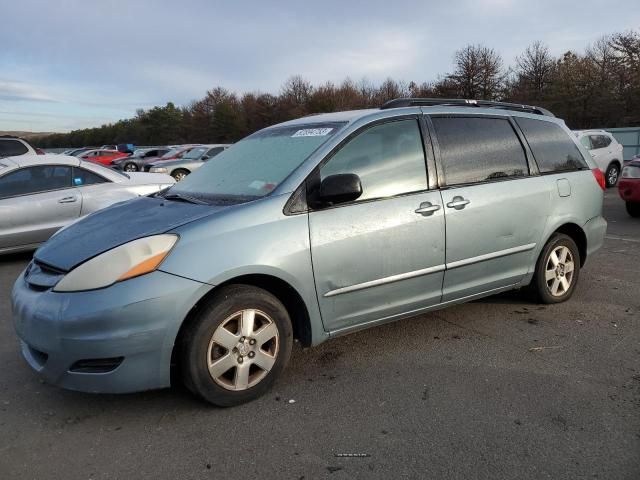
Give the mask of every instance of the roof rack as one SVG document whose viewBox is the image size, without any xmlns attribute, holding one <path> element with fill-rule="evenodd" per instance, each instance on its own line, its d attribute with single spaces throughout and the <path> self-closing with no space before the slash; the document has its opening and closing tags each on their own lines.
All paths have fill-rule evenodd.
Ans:
<svg viewBox="0 0 640 480">
<path fill-rule="evenodd" d="M 492 108 L 518 111 L 548 116 L 554 117 L 553 113 L 541 107 L 503 102 L 484 100 L 456 99 L 434 98 L 400 98 L 388 101 L 381 106 L 380 109 L 386 109 L 415 106 L 451 106 L 474 107 Z"/>
</svg>

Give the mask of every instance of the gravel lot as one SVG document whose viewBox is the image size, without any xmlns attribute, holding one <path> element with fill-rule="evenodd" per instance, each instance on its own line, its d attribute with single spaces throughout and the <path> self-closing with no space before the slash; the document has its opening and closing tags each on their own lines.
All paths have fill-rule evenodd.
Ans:
<svg viewBox="0 0 640 480">
<path fill-rule="evenodd" d="M 605 247 L 588 260 L 573 300 L 558 306 L 536 306 L 511 293 L 335 339 L 313 349 L 295 348 L 290 366 L 276 388 L 258 401 L 233 409 L 218 409 L 202 403 L 180 388 L 123 396 L 98 396 L 64 391 L 42 383 L 21 358 L 11 321 L 9 294 L 14 280 L 30 256 L 0 257 L 0 478 L 94 478 L 306 478 L 488 478 L 567 478 L 640 479 L 640 221 L 627 216 L 615 190 L 607 191 L 604 213 L 610 223 Z M 367 456 L 344 457 L 340 454 L 363 454 Z"/>
</svg>

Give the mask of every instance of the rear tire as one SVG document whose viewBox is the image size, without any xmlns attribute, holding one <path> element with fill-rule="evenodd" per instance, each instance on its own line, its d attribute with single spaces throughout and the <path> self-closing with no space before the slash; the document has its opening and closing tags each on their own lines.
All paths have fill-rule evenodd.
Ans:
<svg viewBox="0 0 640 480">
<path fill-rule="evenodd" d="M 613 163 L 608 166 L 605 174 L 606 184 L 607 187 L 613 187 L 617 184 L 619 177 L 620 172 L 620 168 L 617 164 Z"/>
<path fill-rule="evenodd" d="M 136 164 L 134 163 L 128 162 L 130 163 L 126 163 L 123 167 L 123 171 L 128 172 L 137 172 L 138 170 L 138 168 Z"/>
<path fill-rule="evenodd" d="M 640 202 L 626 202 L 626 209 L 628 213 L 631 217 L 637 218 L 640 217 Z"/>
<path fill-rule="evenodd" d="M 238 405 L 256 399 L 269 389 L 285 368 L 290 357 L 293 340 L 291 322 L 287 311 L 278 299 L 263 289 L 246 285 L 230 285 L 223 288 L 206 302 L 193 321 L 188 326 L 181 337 L 181 368 L 184 384 L 194 393 L 212 404 L 223 407 Z"/>
<path fill-rule="evenodd" d="M 578 282 L 581 262 L 578 248 L 572 238 L 564 234 L 554 233 L 543 249 L 536 264 L 536 268 L 531 285 L 531 289 L 539 302 L 547 304 L 561 303 L 569 299 L 572 295 Z"/>
</svg>

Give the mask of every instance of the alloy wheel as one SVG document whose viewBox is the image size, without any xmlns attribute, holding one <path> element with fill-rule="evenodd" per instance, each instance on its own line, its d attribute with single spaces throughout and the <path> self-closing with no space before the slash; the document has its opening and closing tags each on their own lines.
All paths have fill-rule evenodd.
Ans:
<svg viewBox="0 0 640 480">
<path fill-rule="evenodd" d="M 280 343 L 278 327 L 272 318 L 264 312 L 254 309 L 244 309 L 229 316 L 216 328 L 208 345 L 206 361 L 211 378 L 219 385 L 228 390 L 239 391 L 248 389 L 259 383 L 269 372 L 275 363 L 279 350 Z"/>
<path fill-rule="evenodd" d="M 608 172 L 607 178 L 609 185 L 614 186 L 617 182 L 619 173 L 617 167 L 611 167 Z"/>
<path fill-rule="evenodd" d="M 560 245 L 552 250 L 547 259 L 545 270 L 545 281 L 551 295 L 558 297 L 565 295 L 569 290 L 573 281 L 575 266 L 574 260 L 570 250 L 566 246 Z"/>
<path fill-rule="evenodd" d="M 124 170 L 128 172 L 136 172 L 138 169 L 136 165 L 132 163 L 129 163 L 125 165 Z"/>
</svg>

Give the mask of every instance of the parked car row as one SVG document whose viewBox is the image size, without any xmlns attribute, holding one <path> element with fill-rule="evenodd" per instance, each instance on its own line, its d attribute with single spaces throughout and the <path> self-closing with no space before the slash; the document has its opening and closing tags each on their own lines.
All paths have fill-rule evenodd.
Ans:
<svg viewBox="0 0 640 480">
<path fill-rule="evenodd" d="M 178 182 L 209 160 L 230 146 L 227 144 L 189 144 L 191 145 L 161 146 L 136 149 L 131 154 L 111 148 L 90 148 L 86 147 L 65 152 L 70 155 L 76 156 L 82 159 L 99 163 L 126 172 L 149 172 L 169 174 Z"/>
</svg>

